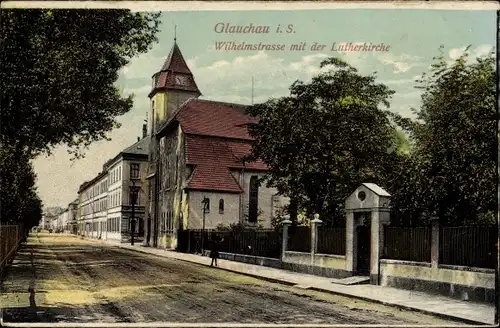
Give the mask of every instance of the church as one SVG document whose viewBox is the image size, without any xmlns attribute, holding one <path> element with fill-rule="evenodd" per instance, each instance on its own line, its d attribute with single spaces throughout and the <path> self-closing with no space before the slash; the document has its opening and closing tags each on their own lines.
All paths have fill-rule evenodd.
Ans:
<svg viewBox="0 0 500 328">
<path fill-rule="evenodd" d="M 284 197 L 277 195 L 277 190 L 258 183 L 258 179 L 266 174 L 267 166 L 262 162 L 243 163 L 242 158 L 250 152 L 253 140 L 248 133 L 247 127 L 249 123 L 255 122 L 255 118 L 245 115 L 245 105 L 200 99 L 201 93 L 175 39 L 174 44 L 166 60 L 160 70 L 152 76 L 152 85 L 150 94 L 150 137 L 148 181 L 148 199 L 144 241 L 145 245 L 164 248 L 176 249 L 178 230 L 193 229 L 214 229 L 221 225 L 227 226 L 233 223 L 240 223 L 250 227 L 271 228 L 271 217 L 289 201 Z"/>
</svg>

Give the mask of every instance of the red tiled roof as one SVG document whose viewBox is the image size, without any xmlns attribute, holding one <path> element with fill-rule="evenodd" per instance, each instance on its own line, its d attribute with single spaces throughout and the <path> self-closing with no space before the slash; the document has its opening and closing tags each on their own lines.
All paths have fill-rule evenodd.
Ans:
<svg viewBox="0 0 500 328">
<path fill-rule="evenodd" d="M 192 135 L 186 135 L 186 148 L 187 164 L 195 165 L 195 170 L 187 188 L 202 190 L 213 190 L 227 192 L 242 192 L 238 183 L 234 178 L 230 171 L 232 169 L 247 169 L 263 171 L 267 171 L 267 166 L 260 161 L 251 163 L 245 165 L 240 161 L 243 156 L 247 155 L 251 148 L 251 142 L 243 140 L 233 140 Z"/>
<path fill-rule="evenodd" d="M 243 191 L 230 172 L 228 168 L 214 164 L 212 165 L 202 165 L 196 166 L 191 179 L 188 185 L 188 189 L 197 190 L 202 190 L 223 192 L 236 193 L 240 193 Z"/>
<path fill-rule="evenodd" d="M 179 121 L 184 132 L 188 134 L 192 134 L 219 137 L 237 139 L 254 140 L 248 133 L 247 124 L 256 122 L 256 118 L 244 114 L 245 109 L 244 105 L 233 104 L 192 98 L 180 107 L 173 119 Z"/>
<path fill-rule="evenodd" d="M 176 42 L 175 42 L 163 66 L 162 67 L 161 71 L 167 71 L 167 70 L 178 73 L 192 74 L 184 59 L 182 54 Z"/>
<path fill-rule="evenodd" d="M 167 88 L 195 92 L 200 93 L 193 76 L 192 73 L 187 65 L 179 48 L 175 42 L 174 45 L 160 71 L 154 74 L 154 86 L 152 92 L 157 89 Z M 182 83 L 176 81 L 177 76 L 181 77 Z"/>
</svg>

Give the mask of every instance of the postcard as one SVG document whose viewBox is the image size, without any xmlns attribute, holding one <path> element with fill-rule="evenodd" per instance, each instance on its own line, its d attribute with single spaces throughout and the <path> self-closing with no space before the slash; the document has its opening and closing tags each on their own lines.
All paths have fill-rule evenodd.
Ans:
<svg viewBox="0 0 500 328">
<path fill-rule="evenodd" d="M 1 64 L 0 326 L 70 327 L 108 325 L 128 327 L 372 326 L 498 325 L 499 287 L 498 268 L 498 76 L 499 4 L 491 2 L 418 3 L 346 2 L 293 3 L 193 2 L 5 2 L 1 4 Z"/>
</svg>

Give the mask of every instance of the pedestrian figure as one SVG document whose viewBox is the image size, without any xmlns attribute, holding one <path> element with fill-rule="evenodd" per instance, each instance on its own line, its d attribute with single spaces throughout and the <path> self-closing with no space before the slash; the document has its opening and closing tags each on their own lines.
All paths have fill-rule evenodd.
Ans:
<svg viewBox="0 0 500 328">
<path fill-rule="evenodd" d="M 217 266 L 217 260 L 219 256 L 219 248 L 220 240 L 218 236 L 214 236 L 213 240 L 212 241 L 212 245 L 210 254 L 211 260 L 212 258 L 211 265 L 209 266 L 213 267 L 213 265 Z"/>
</svg>

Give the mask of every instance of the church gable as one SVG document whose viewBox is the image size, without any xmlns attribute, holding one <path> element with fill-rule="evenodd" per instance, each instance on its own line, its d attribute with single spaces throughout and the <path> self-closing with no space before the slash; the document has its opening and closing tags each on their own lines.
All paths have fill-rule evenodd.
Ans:
<svg viewBox="0 0 500 328">
<path fill-rule="evenodd" d="M 209 190 L 240 193 L 243 191 L 240 185 L 231 172 L 233 170 L 251 169 L 261 171 L 267 171 L 267 167 L 262 163 L 250 163 L 246 165 L 242 163 L 241 158 L 246 155 L 245 150 L 249 151 L 251 146 L 244 142 L 219 138 L 214 138 L 192 135 L 186 135 L 186 164 L 195 166 L 195 168 L 187 188 L 199 190 Z"/>
</svg>

